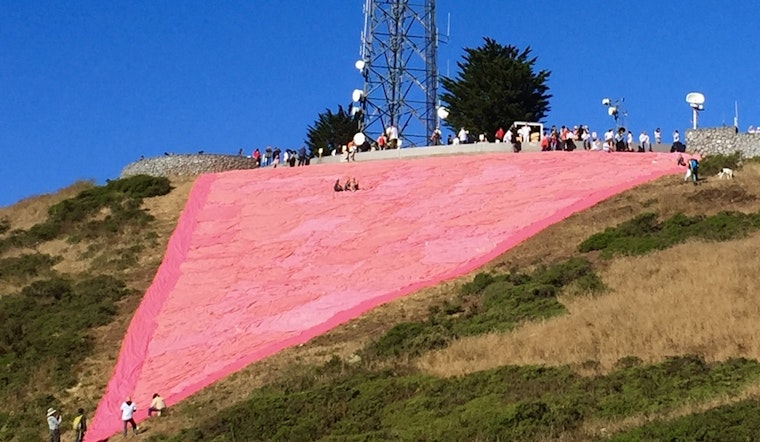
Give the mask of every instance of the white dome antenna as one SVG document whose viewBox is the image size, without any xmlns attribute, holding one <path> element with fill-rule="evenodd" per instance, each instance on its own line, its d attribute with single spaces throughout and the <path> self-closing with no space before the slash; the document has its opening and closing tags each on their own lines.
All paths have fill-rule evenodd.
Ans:
<svg viewBox="0 0 760 442">
<path fill-rule="evenodd" d="M 693 129 L 697 129 L 698 125 L 697 122 L 698 116 L 698 112 L 704 110 L 705 97 L 702 93 L 696 92 L 691 92 L 686 95 L 685 100 L 690 106 L 692 108 L 693 120 L 692 118 L 693 125 Z"/>
</svg>

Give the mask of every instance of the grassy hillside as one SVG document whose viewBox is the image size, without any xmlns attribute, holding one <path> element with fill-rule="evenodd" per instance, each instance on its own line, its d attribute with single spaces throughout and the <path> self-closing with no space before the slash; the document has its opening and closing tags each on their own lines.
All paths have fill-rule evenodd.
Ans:
<svg viewBox="0 0 760 442">
<path fill-rule="evenodd" d="M 755 299 L 755 276 L 760 268 L 753 258 L 760 243 L 760 166 L 746 165 L 733 182 L 709 179 L 696 188 L 674 176 L 623 193 L 540 233 L 477 272 L 389 303 L 304 345 L 277 354 L 219 382 L 174 407 L 167 416 L 144 423 L 145 439 L 156 441 L 351 440 L 654 440 L 671 439 L 748 440 L 760 430 L 757 395 L 760 390 L 760 347 L 756 340 L 760 299 Z M 37 439 L 44 434 L 44 409 L 54 404 L 70 415 L 80 405 L 91 411 L 108 380 L 126 325 L 158 265 L 191 183 L 174 180 L 170 192 L 162 196 L 167 182 L 109 182 L 110 189 L 80 183 L 53 196 L 39 197 L 0 211 L 0 345 L 2 400 L 22 405 L 0 411 L 0 441 Z"/>
<path fill-rule="evenodd" d="M 51 406 L 61 409 L 65 417 L 72 419 L 79 407 L 93 411 L 112 370 L 127 323 L 162 259 L 163 251 L 189 190 L 190 181 L 135 177 L 127 180 L 113 181 L 102 187 L 81 181 L 55 194 L 27 199 L 13 206 L 0 209 L 0 386 L 0 401 L 11 405 L 0 410 L 0 441 L 20 441 L 39 440 L 45 434 L 44 411 Z"/>
</svg>

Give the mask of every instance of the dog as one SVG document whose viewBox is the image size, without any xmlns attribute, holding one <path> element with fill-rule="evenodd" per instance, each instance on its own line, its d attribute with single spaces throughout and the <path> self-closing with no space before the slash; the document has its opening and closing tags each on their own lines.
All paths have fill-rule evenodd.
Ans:
<svg viewBox="0 0 760 442">
<path fill-rule="evenodd" d="M 718 174 L 719 179 L 727 178 L 728 179 L 733 179 L 733 170 L 729 168 L 722 168 L 722 169 Z"/>
</svg>

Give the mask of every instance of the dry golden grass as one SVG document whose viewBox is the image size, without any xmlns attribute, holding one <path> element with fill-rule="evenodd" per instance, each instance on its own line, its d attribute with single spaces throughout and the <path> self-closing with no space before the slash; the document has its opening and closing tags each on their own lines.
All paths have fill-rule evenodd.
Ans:
<svg viewBox="0 0 760 442">
<path fill-rule="evenodd" d="M 50 206 L 65 199 L 72 197 L 76 195 L 83 190 L 91 187 L 95 184 L 89 181 L 79 181 L 54 193 L 35 196 L 24 199 L 10 206 L 0 207 L 0 219 L 7 217 L 10 220 L 12 229 L 27 229 L 35 224 L 45 221 L 47 217 L 47 211 Z"/>
<path fill-rule="evenodd" d="M 495 333 L 458 340 L 447 348 L 422 357 L 417 365 L 428 372 L 442 376 L 454 376 L 510 364 L 580 365 L 586 361 L 598 361 L 603 369 L 610 370 L 619 359 L 628 356 L 636 356 L 647 362 L 659 361 L 666 355 L 697 354 L 709 361 L 717 361 L 736 356 L 760 359 L 760 327 L 756 319 L 760 313 L 760 299 L 756 295 L 759 285 L 754 276 L 760 272 L 760 261 L 753 259 L 760 244 L 760 235 L 748 239 L 715 244 L 689 243 L 641 257 L 615 259 L 601 275 L 604 281 L 611 289 L 611 293 L 600 297 L 578 297 L 561 299 L 569 314 L 537 323 L 527 323 L 510 333 Z"/>
</svg>

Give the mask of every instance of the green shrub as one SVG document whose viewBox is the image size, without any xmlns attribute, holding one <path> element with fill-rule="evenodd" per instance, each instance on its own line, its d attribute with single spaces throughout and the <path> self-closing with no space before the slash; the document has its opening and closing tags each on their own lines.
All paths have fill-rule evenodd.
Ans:
<svg viewBox="0 0 760 442">
<path fill-rule="evenodd" d="M 659 364 L 624 368 L 604 376 L 582 377 L 572 372 L 568 367 L 508 366 L 458 377 L 443 379 L 397 369 L 378 372 L 361 369 L 336 371 L 335 362 L 329 362 L 331 369 L 317 368 L 313 370 L 333 374 L 315 382 L 313 377 L 298 390 L 276 384 L 254 391 L 246 401 L 206 417 L 195 426 L 172 437 L 156 434 L 150 440 L 167 441 L 203 440 L 207 441 L 258 440 L 288 441 L 299 440 L 345 441 L 386 440 L 425 440 L 448 441 L 477 440 L 559 440 L 581 428 L 585 420 L 617 418 L 677 409 L 691 402 L 734 393 L 760 378 L 760 366 L 757 362 L 739 359 L 709 365 L 697 357 L 687 356 L 680 358 L 672 358 Z M 651 440 L 671 440 L 665 432 Z"/>
<path fill-rule="evenodd" d="M 19 388 L 28 382 L 38 366 L 46 363 L 55 375 L 54 381 L 63 388 L 71 385 L 75 379 L 74 367 L 90 353 L 92 344 L 89 335 L 90 328 L 107 324 L 116 312 L 114 303 L 129 293 L 124 283 L 108 276 L 92 276 L 77 282 L 59 277 L 33 282 L 18 293 L 0 298 L 0 362 L 0 378 L 5 383 Z"/>
<path fill-rule="evenodd" d="M 711 216 L 700 216 L 690 217 L 679 213 L 659 223 L 655 213 L 644 213 L 613 227 L 608 228 L 601 232 L 594 234 L 579 244 L 578 248 L 580 252 L 602 251 L 601 256 L 609 258 L 616 254 L 627 255 L 640 255 L 656 250 L 661 250 L 682 243 L 691 238 L 695 238 L 711 241 L 725 241 L 745 237 L 750 233 L 760 229 L 760 213 L 748 214 L 740 212 L 721 212 Z"/>
<path fill-rule="evenodd" d="M 726 405 L 703 412 L 689 415 L 669 421 L 656 421 L 614 436 L 610 440 L 618 442 L 637 441 L 658 441 L 662 440 L 675 441 L 756 441 L 760 432 L 760 403 L 756 400 L 745 400 L 734 404 Z"/>
<path fill-rule="evenodd" d="M 738 169 L 742 161 L 742 157 L 741 152 L 737 151 L 729 155 L 708 155 L 702 158 L 699 163 L 699 172 L 701 176 L 714 175 L 718 173 L 724 168 L 730 168 L 734 170 Z"/>
<path fill-rule="evenodd" d="M 29 278 L 50 274 L 54 265 L 61 261 L 62 257 L 55 257 L 45 254 L 33 253 L 35 254 L 24 254 L 17 257 L 0 259 L 0 281 L 11 281 L 18 282 L 27 280 Z"/>
<path fill-rule="evenodd" d="M 12 230 L 7 237 L 0 240 L 0 253 L 13 248 L 30 248 L 42 243 L 67 235 L 75 242 L 85 239 L 93 240 L 124 232 L 131 228 L 136 230 L 144 227 L 155 218 L 142 209 L 143 198 L 165 195 L 172 190 L 168 178 L 139 175 L 128 178 L 110 181 L 106 185 L 85 189 L 75 196 L 64 200 L 49 207 L 47 220 L 33 226 L 27 230 Z"/>
<path fill-rule="evenodd" d="M 10 231 L 11 225 L 10 221 L 7 217 L 4 217 L 0 218 L 0 234 L 4 234 Z"/>
<path fill-rule="evenodd" d="M 565 310 L 556 298 L 563 288 L 572 284 L 579 291 L 600 292 L 605 286 L 594 272 L 589 262 L 582 258 L 574 258 L 558 264 L 540 267 L 530 274 L 524 274 L 514 271 L 507 274 L 478 273 L 472 281 L 462 285 L 457 299 L 444 302 L 441 306 L 435 306 L 430 309 L 427 320 L 398 324 L 364 348 L 364 355 L 367 359 L 407 356 L 417 356 L 427 351 L 445 347 L 451 341 L 460 337 L 495 331 L 506 331 L 523 321 L 547 318 L 561 313 Z"/>
<path fill-rule="evenodd" d="M 473 280 L 462 285 L 460 289 L 460 293 L 465 296 L 477 294 L 494 281 L 493 276 L 489 273 L 482 272 L 475 275 Z"/>
</svg>

